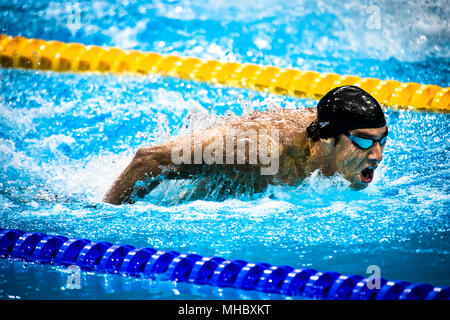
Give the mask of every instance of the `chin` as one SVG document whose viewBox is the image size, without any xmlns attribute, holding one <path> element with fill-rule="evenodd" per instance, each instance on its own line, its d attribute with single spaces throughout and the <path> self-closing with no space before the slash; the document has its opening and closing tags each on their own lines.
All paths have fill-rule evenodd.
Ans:
<svg viewBox="0 0 450 320">
<path fill-rule="evenodd" d="M 368 187 L 369 184 L 364 182 L 360 180 L 358 181 L 353 181 L 351 185 L 350 184 L 350 188 L 357 191 L 362 190 Z"/>
</svg>

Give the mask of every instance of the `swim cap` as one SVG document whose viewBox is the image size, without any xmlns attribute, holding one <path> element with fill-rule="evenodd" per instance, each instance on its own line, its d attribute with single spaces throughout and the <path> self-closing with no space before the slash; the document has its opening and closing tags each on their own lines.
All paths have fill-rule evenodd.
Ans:
<svg viewBox="0 0 450 320">
<path fill-rule="evenodd" d="M 379 128 L 386 125 L 384 114 L 380 105 L 375 98 L 359 87 L 353 86 L 341 86 L 333 89 L 326 94 L 317 104 L 317 120 L 311 123 L 307 129 L 308 136 L 315 141 L 321 138 L 337 137 L 340 134 L 356 129 L 367 128 Z"/>
</svg>

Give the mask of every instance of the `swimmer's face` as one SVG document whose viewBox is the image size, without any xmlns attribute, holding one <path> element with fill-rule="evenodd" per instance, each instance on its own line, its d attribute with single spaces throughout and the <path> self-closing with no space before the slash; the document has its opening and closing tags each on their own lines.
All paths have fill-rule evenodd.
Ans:
<svg viewBox="0 0 450 320">
<path fill-rule="evenodd" d="M 375 169 L 377 168 L 382 159 L 384 147 L 379 142 L 375 143 L 368 149 L 364 150 L 353 143 L 347 135 L 341 134 L 337 143 L 334 148 L 334 164 L 336 171 L 344 175 L 345 179 L 351 182 L 351 187 L 358 190 L 366 188 L 373 178 Z M 387 134 L 387 127 L 385 126 L 381 128 L 365 129 L 358 129 L 348 132 L 354 136 L 366 138 L 379 139 Z"/>
</svg>

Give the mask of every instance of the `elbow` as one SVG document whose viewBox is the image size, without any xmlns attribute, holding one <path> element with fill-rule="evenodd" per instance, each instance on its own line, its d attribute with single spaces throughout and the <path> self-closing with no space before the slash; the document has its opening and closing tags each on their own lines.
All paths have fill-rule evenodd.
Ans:
<svg viewBox="0 0 450 320">
<path fill-rule="evenodd" d="M 148 148 L 144 147 L 140 147 L 136 152 L 134 156 L 134 159 L 141 158 L 145 156 L 148 152 L 147 151 Z"/>
<path fill-rule="evenodd" d="M 153 158 L 153 153 L 150 147 L 142 147 L 138 149 L 135 154 L 132 161 L 134 164 L 141 165 L 145 163 L 149 163 Z"/>
<path fill-rule="evenodd" d="M 132 170 L 136 170 L 143 166 L 146 161 L 146 160 L 148 157 L 148 151 L 145 149 L 147 148 L 139 148 L 136 152 L 130 164 L 130 166 Z"/>
</svg>

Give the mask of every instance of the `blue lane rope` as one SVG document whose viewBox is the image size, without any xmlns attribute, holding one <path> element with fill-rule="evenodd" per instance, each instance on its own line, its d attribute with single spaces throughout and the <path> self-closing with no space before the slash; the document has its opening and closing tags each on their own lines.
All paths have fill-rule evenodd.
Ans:
<svg viewBox="0 0 450 320">
<path fill-rule="evenodd" d="M 424 283 L 414 284 L 404 281 L 389 281 L 381 279 L 381 289 L 368 289 L 368 279 L 358 275 L 344 275 L 334 272 L 323 272 L 308 268 L 296 269 L 289 266 L 275 266 L 265 263 L 252 263 L 242 260 L 229 260 L 219 257 L 203 257 L 197 254 L 184 254 L 174 251 L 159 251 L 153 248 L 138 248 L 128 245 L 114 245 L 108 242 L 94 242 L 87 239 L 73 239 L 63 236 L 40 233 L 29 233 L 16 229 L 0 229 L 0 256 L 29 261 L 66 266 L 77 265 L 82 269 L 105 273 L 121 274 L 127 276 L 161 279 L 196 284 L 258 291 L 293 296 L 301 296 L 314 299 L 349 300 L 450 300 L 450 287 L 436 287 Z"/>
</svg>

